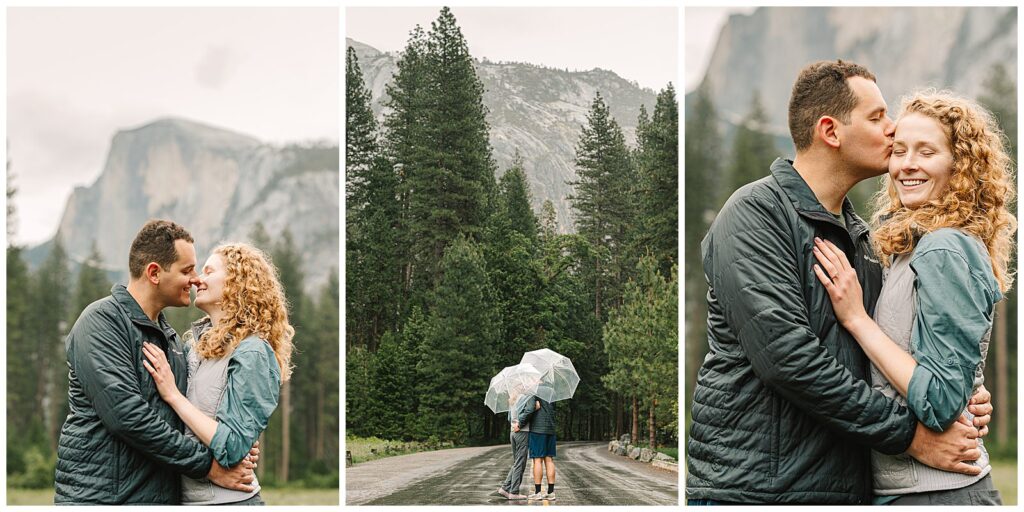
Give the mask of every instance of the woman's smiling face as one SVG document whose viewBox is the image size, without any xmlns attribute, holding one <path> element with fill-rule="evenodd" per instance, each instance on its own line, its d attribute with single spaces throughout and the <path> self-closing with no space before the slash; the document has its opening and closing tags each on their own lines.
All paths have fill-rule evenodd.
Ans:
<svg viewBox="0 0 1024 512">
<path fill-rule="evenodd" d="M 213 309 L 218 308 L 223 298 L 224 288 L 227 277 L 223 259 L 220 254 L 214 253 L 208 259 L 203 268 L 203 273 L 198 277 L 199 283 L 196 294 L 195 305 L 197 308 L 209 314 Z"/>
<path fill-rule="evenodd" d="M 945 190 L 953 170 L 954 159 L 948 136 L 943 126 L 938 120 L 919 113 L 909 113 L 899 119 L 896 128 L 892 154 L 889 161 L 889 175 L 897 191 L 901 203 L 907 208 L 916 209 L 931 200 L 939 198 Z"/>
</svg>

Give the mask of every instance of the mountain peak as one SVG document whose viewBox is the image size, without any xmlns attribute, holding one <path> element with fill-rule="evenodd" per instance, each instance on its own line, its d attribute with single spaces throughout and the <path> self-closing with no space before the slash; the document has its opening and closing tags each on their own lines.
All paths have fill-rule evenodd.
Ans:
<svg viewBox="0 0 1024 512">
<path fill-rule="evenodd" d="M 156 119 L 135 127 L 119 130 L 115 138 L 120 138 L 126 135 L 145 138 L 163 138 L 169 135 L 195 141 L 203 141 L 209 144 L 237 147 L 259 146 L 261 142 L 254 137 L 207 124 L 179 117 L 169 116 Z"/>
<path fill-rule="evenodd" d="M 640 105 L 646 105 L 648 112 L 654 111 L 655 93 L 607 69 L 571 70 L 523 62 L 497 61 L 473 58 L 477 75 L 484 87 L 483 101 L 488 111 L 487 119 L 490 126 L 490 141 L 499 174 L 510 166 L 517 151 L 521 154 L 533 199 L 533 208 L 538 213 L 544 201 L 549 199 L 554 205 L 560 230 L 568 232 L 574 231 L 571 201 L 572 188 L 568 183 L 577 179 L 575 165 L 575 148 L 595 96 L 599 92 L 610 108 L 613 116 L 622 128 L 628 144 L 633 144 Z M 371 93 L 373 113 L 381 120 L 385 114 L 386 88 L 397 69 L 398 53 L 382 53 L 368 45 L 348 38 L 345 42 L 356 50 L 365 84 Z"/>
</svg>

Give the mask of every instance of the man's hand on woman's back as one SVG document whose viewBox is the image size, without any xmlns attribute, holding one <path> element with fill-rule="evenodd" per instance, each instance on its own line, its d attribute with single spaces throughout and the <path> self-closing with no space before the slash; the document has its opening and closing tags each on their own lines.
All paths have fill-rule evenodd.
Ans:
<svg viewBox="0 0 1024 512">
<path fill-rule="evenodd" d="M 226 468 L 222 466 L 214 459 L 207 477 L 212 482 L 221 487 L 246 492 L 252 492 L 254 488 L 252 484 L 255 478 L 253 470 L 256 465 L 249 460 L 243 460 L 231 468 Z"/>
<path fill-rule="evenodd" d="M 914 438 L 906 453 L 923 464 L 942 470 L 971 475 L 981 474 L 982 468 L 968 464 L 964 461 L 974 461 L 981 457 L 978 441 L 978 430 L 957 420 L 943 432 L 934 432 L 918 422 Z"/>
</svg>

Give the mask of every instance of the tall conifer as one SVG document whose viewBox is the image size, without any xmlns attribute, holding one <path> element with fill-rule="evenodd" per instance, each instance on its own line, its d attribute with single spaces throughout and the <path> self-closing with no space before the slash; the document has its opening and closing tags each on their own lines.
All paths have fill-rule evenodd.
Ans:
<svg viewBox="0 0 1024 512">
<path fill-rule="evenodd" d="M 668 277 L 671 267 L 678 262 L 678 119 L 678 107 L 673 86 L 669 84 L 657 97 L 652 120 L 638 123 L 637 135 L 639 156 L 637 160 L 640 190 L 638 197 L 642 228 L 638 230 L 638 254 L 648 249 L 654 254 L 663 276 Z"/>
<path fill-rule="evenodd" d="M 492 289 L 486 275 L 484 261 L 477 244 L 460 236 L 446 250 L 441 267 L 442 277 L 431 299 L 433 307 L 429 315 L 427 331 L 421 344 L 417 369 L 420 434 L 463 443 L 483 437 L 483 419 L 492 415 L 482 404 L 482 393 L 486 391 L 493 368 L 492 348 L 500 337 L 500 317 L 497 313 Z"/>
<path fill-rule="evenodd" d="M 635 217 L 635 198 L 634 194 L 635 174 L 621 128 L 612 116 L 599 92 L 593 102 L 576 149 L 576 167 L 578 179 L 570 183 L 574 188 L 571 198 L 576 217 L 577 230 L 590 244 L 604 251 L 607 259 L 598 257 L 593 268 L 594 298 L 594 313 L 597 318 L 603 319 L 608 305 L 618 305 L 625 260 Z"/>
</svg>

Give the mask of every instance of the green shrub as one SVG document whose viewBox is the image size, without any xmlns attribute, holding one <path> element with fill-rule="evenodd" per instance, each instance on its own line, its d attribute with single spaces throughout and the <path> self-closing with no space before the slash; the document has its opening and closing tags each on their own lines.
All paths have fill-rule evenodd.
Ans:
<svg viewBox="0 0 1024 512">
<path fill-rule="evenodd" d="M 53 488 L 54 479 L 56 460 L 56 455 L 44 453 L 44 450 L 36 446 L 32 446 L 23 453 L 22 462 L 23 472 L 9 475 L 8 485 L 14 487 L 33 489 Z"/>
</svg>

